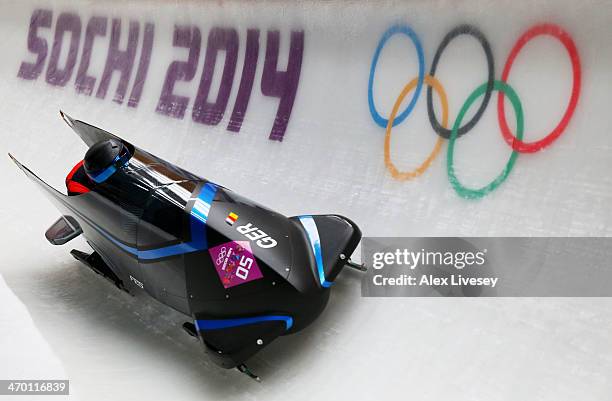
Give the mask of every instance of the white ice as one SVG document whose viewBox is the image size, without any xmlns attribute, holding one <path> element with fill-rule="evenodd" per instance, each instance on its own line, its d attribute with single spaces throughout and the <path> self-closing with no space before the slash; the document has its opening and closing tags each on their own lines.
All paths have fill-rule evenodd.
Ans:
<svg viewBox="0 0 612 401">
<path fill-rule="evenodd" d="M 59 117 L 59 110 L 118 134 L 153 153 L 287 215 L 337 212 L 357 221 L 366 236 L 612 236 L 612 149 L 610 109 L 612 58 L 612 3 L 603 1 L 526 1 L 454 0 L 395 2 L 193 2 L 135 1 L 122 2 L 4 1 L 0 2 L 0 149 L 11 153 L 57 188 L 63 188 L 65 174 L 85 153 L 85 147 Z M 234 370 L 222 370 L 208 360 L 200 345 L 180 329 L 185 318 L 151 299 L 123 294 L 73 259 L 68 252 L 73 248 L 88 250 L 82 238 L 60 248 L 49 245 L 42 235 L 59 213 L 5 156 L 0 165 L 2 184 L 0 279 L 0 379 L 71 379 L 72 400 L 337 400 L 404 399 L 424 401 L 605 400 L 612 399 L 612 299 L 486 299 L 360 298 L 360 273 L 348 270 L 337 279 L 328 308 L 314 324 L 298 334 L 278 339 L 250 361 L 249 367 L 264 379 L 259 384 Z M 368 110 L 367 85 L 372 55 L 382 32 L 395 23 L 407 23 L 421 36 L 428 72 L 434 52 L 445 33 L 462 22 L 476 25 L 487 35 L 494 53 L 497 79 L 510 49 L 522 31 L 539 22 L 556 23 L 573 35 L 582 63 L 582 86 L 577 111 L 560 139 L 541 153 L 520 155 L 510 177 L 498 190 L 477 201 L 457 197 L 446 176 L 446 145 L 429 170 L 415 181 L 401 182 L 392 179 L 383 162 L 384 129 L 374 124 Z M 118 79 L 113 79 L 106 100 L 75 93 L 73 76 L 63 89 L 46 84 L 44 75 L 30 82 L 16 77 L 21 62 L 35 60 L 26 45 L 31 12 L 38 7 L 54 10 L 54 27 L 40 32 L 51 44 L 56 17 L 63 11 L 75 11 L 84 21 L 93 14 L 156 23 L 154 50 L 142 100 L 135 110 L 111 101 Z M 203 48 L 194 81 L 178 83 L 174 91 L 194 99 L 202 69 L 208 31 L 213 25 L 234 26 L 241 36 L 236 76 L 224 120 L 214 127 L 194 123 L 188 114 L 182 121 L 154 112 L 169 62 L 186 57 L 186 50 L 171 48 L 174 24 L 195 24 L 201 28 Z M 542 138 L 560 119 L 571 91 L 571 66 L 563 47 L 553 39 L 536 38 L 522 50 L 509 78 L 525 109 L 525 139 Z M 297 96 L 283 143 L 267 140 L 279 100 L 261 95 L 260 86 L 267 29 L 281 29 L 281 65 L 287 61 L 287 38 L 291 29 L 305 30 L 304 58 Z M 499 173 L 511 152 L 498 132 L 495 93 L 481 121 L 471 133 L 457 142 L 457 172 L 467 185 L 483 185 Z M 486 68 L 480 47 L 469 38 L 452 41 L 442 58 L 436 75 L 446 88 L 452 122 L 468 93 L 485 80 Z M 393 37 L 382 52 L 375 79 L 374 100 L 382 114 L 388 115 L 402 86 L 417 73 L 413 47 L 405 37 Z M 434 144 L 423 91 L 412 116 L 393 130 L 391 156 L 400 169 L 415 168 Z M 253 91 L 241 131 L 237 134 L 225 130 L 241 77 L 246 28 L 261 28 L 259 59 Z M 97 39 L 89 71 L 100 78 L 109 37 Z"/>
</svg>

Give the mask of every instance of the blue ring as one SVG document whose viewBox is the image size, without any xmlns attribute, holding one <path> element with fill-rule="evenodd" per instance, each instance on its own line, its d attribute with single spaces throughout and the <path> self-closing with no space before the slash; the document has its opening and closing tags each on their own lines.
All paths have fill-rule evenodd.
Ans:
<svg viewBox="0 0 612 401">
<path fill-rule="evenodd" d="M 415 106 L 421 91 L 423 84 L 425 72 L 425 65 L 424 54 L 421 42 L 416 33 L 408 25 L 394 25 L 385 32 L 379 42 L 373 57 L 370 71 L 368 87 L 368 97 L 369 109 L 372 117 L 376 124 L 385 129 L 388 124 L 388 120 L 380 115 L 376 109 L 373 98 L 373 85 L 374 77 L 379 56 L 387 41 L 396 33 L 402 33 L 409 37 L 413 43 L 416 49 L 418 58 L 419 66 L 418 83 L 411 101 L 405 110 L 398 116 L 395 119 L 392 126 L 400 124 L 412 111 Z"/>
</svg>

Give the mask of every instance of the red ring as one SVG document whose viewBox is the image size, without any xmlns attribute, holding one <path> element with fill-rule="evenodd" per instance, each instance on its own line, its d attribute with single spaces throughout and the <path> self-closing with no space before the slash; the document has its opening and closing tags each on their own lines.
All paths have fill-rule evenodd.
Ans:
<svg viewBox="0 0 612 401">
<path fill-rule="evenodd" d="M 506 83 L 512 66 L 518 54 L 525 45 L 533 38 L 540 35 L 550 35 L 558 39 L 564 46 L 569 54 L 572 65 L 573 75 L 573 84 L 572 91 L 569 103 L 564 115 L 558 125 L 548 135 L 541 139 L 536 141 L 527 143 L 518 139 L 511 133 L 506 120 L 504 102 L 504 93 L 500 91 L 498 97 L 498 121 L 505 141 L 515 150 L 522 153 L 534 153 L 548 146 L 562 134 L 566 128 L 576 108 L 579 96 L 581 85 L 581 69 L 580 60 L 576 46 L 573 40 L 568 33 L 558 26 L 553 24 L 540 24 L 531 28 L 520 37 L 512 49 L 505 64 L 501 79 L 502 82 Z"/>
</svg>

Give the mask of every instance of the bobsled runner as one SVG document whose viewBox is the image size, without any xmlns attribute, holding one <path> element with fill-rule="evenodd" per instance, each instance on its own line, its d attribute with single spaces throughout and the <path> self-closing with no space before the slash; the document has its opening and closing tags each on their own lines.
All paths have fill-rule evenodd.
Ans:
<svg viewBox="0 0 612 401">
<path fill-rule="evenodd" d="M 90 253 L 72 250 L 73 256 L 122 290 L 132 294 L 142 292 L 187 316 L 183 328 L 189 334 L 199 339 L 215 362 L 225 368 L 236 368 L 254 378 L 259 379 L 245 366 L 245 361 L 278 337 L 300 331 L 319 316 L 327 304 L 332 284 L 344 266 L 365 270 L 349 259 L 362 237 L 356 223 L 341 215 L 308 215 L 287 217 L 161 159 L 106 131 L 70 117 L 60 111 L 61 116 L 89 147 L 84 159 L 75 166 L 66 179 L 68 195 L 52 188 L 9 154 L 13 160 L 55 203 L 62 215 L 44 234 L 51 244 L 62 245 L 82 234 L 94 251 Z"/>
</svg>

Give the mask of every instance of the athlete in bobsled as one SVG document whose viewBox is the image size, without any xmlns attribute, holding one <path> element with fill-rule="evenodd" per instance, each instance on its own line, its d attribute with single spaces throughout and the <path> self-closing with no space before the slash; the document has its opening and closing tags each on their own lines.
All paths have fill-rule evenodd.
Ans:
<svg viewBox="0 0 612 401">
<path fill-rule="evenodd" d="M 93 249 L 91 254 L 72 249 L 72 255 L 121 289 L 132 294 L 143 292 L 190 317 L 183 327 L 188 334 L 200 339 L 215 362 L 226 369 L 234 367 L 256 379 L 244 364 L 246 360 L 279 336 L 294 333 L 304 328 L 320 315 L 328 302 L 331 285 L 345 265 L 365 270 L 348 259 L 361 239 L 361 231 L 350 219 L 337 215 L 307 215 L 288 218 L 247 199 L 219 185 L 201 178 L 161 159 L 112 134 L 61 113 L 62 117 L 89 147 L 84 159 L 75 166 L 66 178 L 67 196 L 52 188 L 10 155 L 17 165 L 51 197 L 63 215 L 46 231 L 46 237 L 53 245 L 61 245 L 82 234 Z"/>
</svg>

